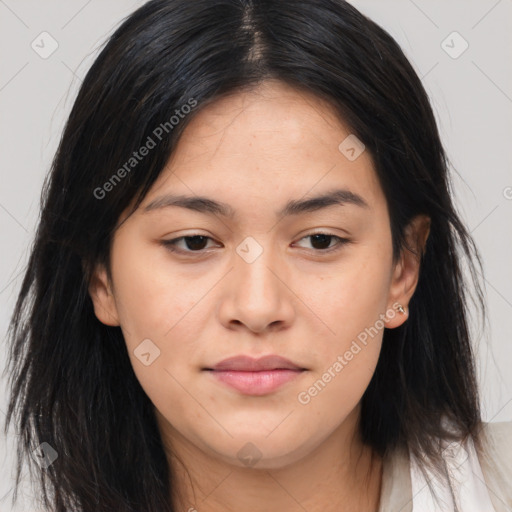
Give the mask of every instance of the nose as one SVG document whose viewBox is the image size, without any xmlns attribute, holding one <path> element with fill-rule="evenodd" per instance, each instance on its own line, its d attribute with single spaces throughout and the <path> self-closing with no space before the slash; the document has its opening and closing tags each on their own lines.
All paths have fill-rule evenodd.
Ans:
<svg viewBox="0 0 512 512">
<path fill-rule="evenodd" d="M 281 265 L 271 250 L 265 250 L 253 261 L 246 259 L 238 254 L 234 254 L 234 267 L 227 277 L 227 284 L 223 292 L 219 314 L 222 322 L 227 328 L 232 329 L 243 326 L 255 333 L 262 333 L 268 330 L 275 330 L 284 329 L 291 325 L 294 314 L 294 308 L 293 299 L 295 295 L 289 287 L 285 265 Z"/>
</svg>

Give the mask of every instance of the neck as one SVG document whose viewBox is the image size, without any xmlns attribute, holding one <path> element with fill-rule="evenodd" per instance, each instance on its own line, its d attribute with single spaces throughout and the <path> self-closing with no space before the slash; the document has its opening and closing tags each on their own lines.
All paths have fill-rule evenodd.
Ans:
<svg viewBox="0 0 512 512">
<path fill-rule="evenodd" d="M 382 459 L 375 454 L 372 462 L 372 450 L 362 443 L 357 426 L 357 417 L 350 417 L 312 452 L 290 464 L 272 468 L 261 467 L 239 467 L 205 453 L 175 430 L 157 413 L 171 469 L 173 494 L 172 499 L 175 509 L 190 512 L 224 512 L 231 511 L 264 512 L 270 510 L 324 512 L 328 510 L 348 512 L 377 512 L 381 489 Z"/>
</svg>

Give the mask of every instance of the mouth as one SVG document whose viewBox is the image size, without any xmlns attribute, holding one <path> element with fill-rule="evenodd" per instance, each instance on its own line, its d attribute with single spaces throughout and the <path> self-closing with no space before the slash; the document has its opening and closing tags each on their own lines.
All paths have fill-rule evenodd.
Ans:
<svg viewBox="0 0 512 512">
<path fill-rule="evenodd" d="M 211 368 L 204 368 L 203 370 L 209 372 L 215 380 L 236 390 L 245 395 L 260 396 L 269 394 L 280 388 L 285 384 L 297 378 L 303 373 L 308 370 L 296 364 L 285 358 L 275 355 L 265 356 L 258 359 L 243 355 L 229 358 L 222 361 Z"/>
</svg>

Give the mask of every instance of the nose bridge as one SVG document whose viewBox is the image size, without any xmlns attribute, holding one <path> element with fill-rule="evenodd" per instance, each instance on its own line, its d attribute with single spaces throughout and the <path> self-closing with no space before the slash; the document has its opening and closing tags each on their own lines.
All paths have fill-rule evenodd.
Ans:
<svg viewBox="0 0 512 512">
<path fill-rule="evenodd" d="M 282 275 L 284 271 L 284 266 L 280 265 L 280 260 L 274 247 L 272 247 L 271 236 L 261 236 L 262 243 L 248 235 L 236 248 L 233 264 L 232 279 L 220 308 L 221 317 L 226 326 L 236 324 L 242 324 L 254 332 L 261 332 L 270 326 L 289 326 L 292 321 L 293 313 L 293 305 L 286 293 L 286 276 Z"/>
<path fill-rule="evenodd" d="M 264 241 L 260 242 L 251 236 L 247 236 L 236 248 L 237 257 L 235 261 L 235 277 L 238 287 L 242 293 L 239 297 L 244 297 L 256 302 L 265 299 L 267 303 L 275 301 L 279 286 L 279 281 L 274 273 L 279 272 L 278 268 L 278 259 L 271 245 L 271 237 L 266 237 Z"/>
</svg>

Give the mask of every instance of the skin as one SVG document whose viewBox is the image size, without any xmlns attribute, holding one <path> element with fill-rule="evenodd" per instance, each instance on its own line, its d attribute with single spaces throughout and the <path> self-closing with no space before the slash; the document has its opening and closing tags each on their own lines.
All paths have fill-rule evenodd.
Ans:
<svg viewBox="0 0 512 512">
<path fill-rule="evenodd" d="M 370 448 L 362 443 L 359 433 L 360 401 L 375 370 L 381 346 L 382 327 L 308 403 L 299 403 L 298 394 L 308 390 L 349 348 L 358 335 L 385 315 L 387 328 L 395 328 L 407 320 L 407 306 L 418 282 L 419 258 L 407 249 L 393 262 L 391 231 L 386 201 L 367 150 L 351 162 L 337 147 L 352 131 L 337 118 L 329 104 L 315 96 L 276 81 L 268 81 L 252 90 L 229 95 L 202 109 L 187 127 L 169 162 L 137 211 L 132 216 L 121 215 L 122 224 L 115 233 L 111 253 L 112 281 L 99 265 L 89 287 L 97 318 L 106 325 L 121 326 L 135 374 L 152 402 L 173 474 L 174 500 L 177 510 L 220 511 L 374 511 L 378 509 L 383 465 L 378 456 L 370 466 Z M 284 356 L 308 370 L 266 396 L 246 396 L 218 381 L 204 369 L 237 354 Z M 277 218 L 275 214 L 288 200 L 308 198 L 334 188 L 344 188 L 361 196 L 368 206 L 336 205 L 299 215 Z M 144 212 L 145 206 L 167 193 L 205 196 L 228 204 L 236 211 L 233 219 L 171 206 Z M 409 243 L 420 254 L 429 233 L 429 218 L 419 215 L 406 230 Z M 161 351 L 149 366 L 143 365 L 133 351 L 147 338 Z M 250 235 L 263 251 L 251 264 L 237 253 L 237 247 Z M 172 252 L 160 242 L 194 234 L 211 237 L 195 246 L 182 239 L 176 245 L 183 253 Z M 322 246 L 308 235 L 320 232 L 351 240 L 328 254 L 323 248 L 337 246 L 337 238 L 327 239 Z M 251 466 L 236 454 L 248 443 L 257 462 Z M 394 311 L 395 302 L 405 307 L 405 315 Z"/>
</svg>

